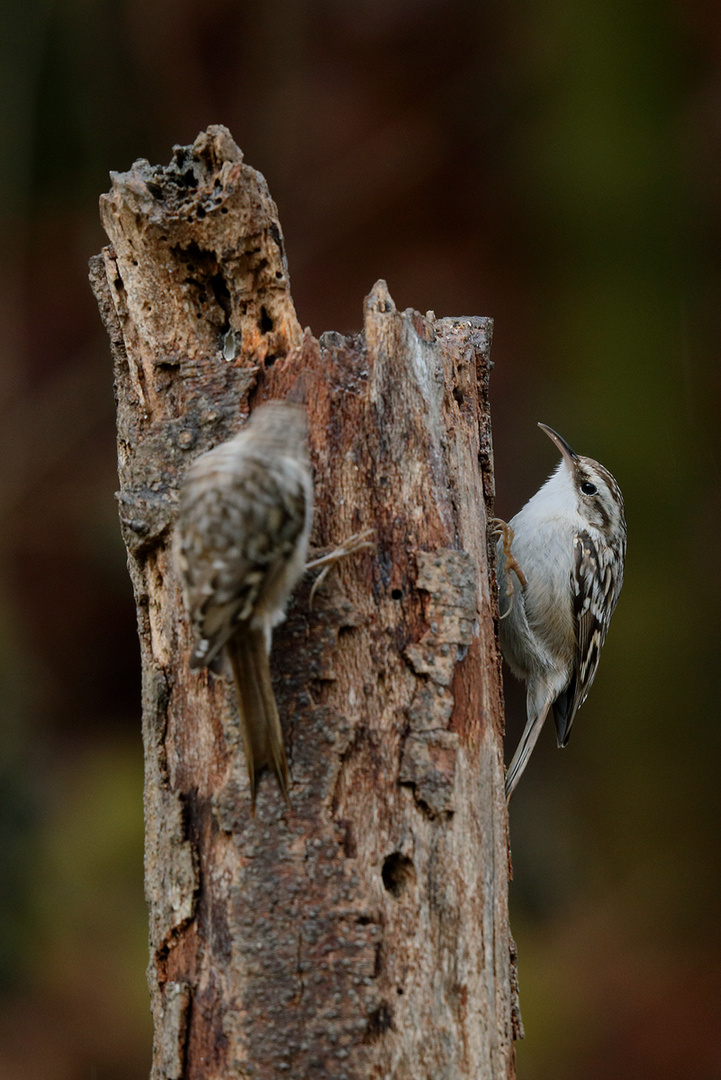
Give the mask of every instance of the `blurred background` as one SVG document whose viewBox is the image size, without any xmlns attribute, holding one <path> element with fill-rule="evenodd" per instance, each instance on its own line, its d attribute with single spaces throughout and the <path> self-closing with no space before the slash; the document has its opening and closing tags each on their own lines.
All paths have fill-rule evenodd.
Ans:
<svg viewBox="0 0 721 1080">
<path fill-rule="evenodd" d="M 4 0 L 0 10 L 0 710 L 0 1075 L 5 1080 L 140 1080 L 148 1075 L 151 1035 L 145 983 L 146 917 L 142 889 L 142 761 L 134 610 L 117 523 L 113 398 L 108 344 L 86 278 L 87 259 L 104 245 L 96 207 L 111 170 L 126 170 L 138 156 L 162 164 L 210 123 L 226 123 L 251 164 L 266 175 L 284 226 L 294 298 L 301 322 L 314 330 L 358 331 L 363 297 L 384 276 L 398 307 L 495 318 L 492 393 L 499 515 L 511 517 L 555 465 L 555 449 L 534 425 L 542 419 L 615 474 L 625 493 L 630 536 L 626 583 L 592 692 L 563 754 L 546 731 L 511 805 L 513 931 L 517 939 L 526 1041 L 518 1046 L 519 1080 L 721 1077 L 721 903 L 718 686 L 720 646 L 719 280 L 721 265 L 721 21 L 709 0 L 487 0 Z M 508 685 L 509 744 L 523 723 L 522 693 Z"/>
</svg>

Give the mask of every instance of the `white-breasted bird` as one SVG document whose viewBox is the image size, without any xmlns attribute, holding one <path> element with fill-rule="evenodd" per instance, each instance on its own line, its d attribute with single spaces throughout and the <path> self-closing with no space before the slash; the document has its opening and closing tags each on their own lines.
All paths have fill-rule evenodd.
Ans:
<svg viewBox="0 0 721 1080">
<path fill-rule="evenodd" d="M 526 683 L 527 724 L 506 774 L 506 794 L 509 799 L 527 763 L 549 711 L 553 712 L 559 747 L 566 745 L 577 710 L 585 700 L 598 668 L 600 654 L 623 582 L 627 533 L 622 492 L 612 475 L 598 461 L 576 454 L 561 436 L 544 424 L 538 424 L 560 450 L 561 462 L 546 482 L 507 526 L 499 522 L 497 546 L 497 573 L 499 597 L 501 651 L 512 673 Z"/>
</svg>

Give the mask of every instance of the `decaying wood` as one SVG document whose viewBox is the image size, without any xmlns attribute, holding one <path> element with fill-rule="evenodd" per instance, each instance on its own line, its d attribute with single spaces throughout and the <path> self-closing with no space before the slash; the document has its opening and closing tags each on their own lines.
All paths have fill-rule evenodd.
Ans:
<svg viewBox="0 0 721 1080">
<path fill-rule="evenodd" d="M 226 129 L 212 127 L 162 169 L 138 161 L 101 200 L 102 220 L 112 244 L 92 262 L 91 277 L 116 358 L 121 520 L 137 602 L 143 669 L 143 724 L 146 759 L 146 888 L 150 911 L 150 988 L 156 1029 L 152 1080 L 295 1077 L 497 1080 L 513 1074 L 513 1028 L 499 666 L 489 585 L 486 531 L 493 486 L 488 400 L 490 321 L 480 318 L 441 319 L 396 310 L 383 281 L 367 297 L 360 337 L 303 334 L 293 309 L 278 214 L 262 177 L 246 165 Z M 249 816 L 249 793 L 230 678 L 189 671 L 190 637 L 169 549 L 178 482 L 193 457 L 233 433 L 259 401 L 292 393 L 307 401 L 317 506 L 313 545 L 322 550 L 365 528 L 375 529 L 375 548 L 341 562 L 308 603 L 313 574 L 307 574 L 275 639 L 271 665 L 292 775 L 290 811 L 270 780 L 261 784 L 255 820 Z"/>
</svg>

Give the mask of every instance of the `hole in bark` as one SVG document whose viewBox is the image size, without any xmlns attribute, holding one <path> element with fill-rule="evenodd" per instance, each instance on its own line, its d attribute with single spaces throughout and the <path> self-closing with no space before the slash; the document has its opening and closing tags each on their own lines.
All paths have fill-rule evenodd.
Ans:
<svg viewBox="0 0 721 1080">
<path fill-rule="evenodd" d="M 415 879 L 415 871 L 412 860 L 398 852 L 394 852 L 384 860 L 382 871 L 382 878 L 385 889 L 391 893 L 395 898 L 399 898 L 406 889 Z"/>
<path fill-rule="evenodd" d="M 464 395 L 461 389 L 457 385 L 452 392 L 454 398 L 459 405 L 462 405 L 464 401 Z"/>
<path fill-rule="evenodd" d="M 375 1038 L 380 1036 L 387 1030 L 392 1027 L 392 1015 L 389 1006 L 383 1001 L 380 1006 L 369 1016 L 368 1020 L 367 1035 L 371 1038 Z"/>
<path fill-rule="evenodd" d="M 201 220 L 206 216 L 206 212 L 205 209 L 201 206 L 199 206 L 197 210 L 197 217 L 200 221 Z"/>
<path fill-rule="evenodd" d="M 230 325 L 229 318 L 232 306 L 230 293 L 224 275 L 220 272 L 213 275 L 210 279 L 210 285 L 213 291 L 215 298 L 225 317 L 223 325 L 221 328 L 221 333 L 226 332 Z"/>
<path fill-rule="evenodd" d="M 279 227 L 275 222 L 271 222 L 269 229 L 271 236 L 278 247 L 282 256 L 284 250 L 283 239 Z"/>
<path fill-rule="evenodd" d="M 272 331 L 274 325 L 273 320 L 264 305 L 261 308 L 260 317 L 258 321 L 258 327 L 263 334 Z"/>
<path fill-rule="evenodd" d="M 404 991 L 402 987 L 397 987 L 396 993 L 400 996 L 404 994 Z"/>
<path fill-rule="evenodd" d="M 269 354 L 265 359 L 264 364 L 266 368 L 272 367 L 276 360 L 276 356 L 273 354 Z"/>
<path fill-rule="evenodd" d="M 400 600 L 403 594 L 401 589 L 396 588 L 391 591 L 391 595 L 392 599 L 396 600 Z"/>
<path fill-rule="evenodd" d="M 223 214 L 227 214 L 228 212 L 228 208 L 226 207 L 222 207 L 221 209 L 221 213 Z"/>
<path fill-rule="evenodd" d="M 346 819 L 339 819 L 338 824 L 341 830 L 341 842 L 343 853 L 346 858 L 357 858 L 357 850 L 350 824 Z"/>
</svg>

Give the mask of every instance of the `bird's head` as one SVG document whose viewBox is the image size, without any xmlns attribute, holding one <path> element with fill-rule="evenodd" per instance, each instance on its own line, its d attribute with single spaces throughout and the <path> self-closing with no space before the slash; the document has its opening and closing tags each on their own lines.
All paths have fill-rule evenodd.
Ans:
<svg viewBox="0 0 721 1080">
<path fill-rule="evenodd" d="M 609 541 L 626 531 L 623 497 L 617 482 L 607 469 L 594 459 L 576 454 L 562 437 L 546 424 L 538 423 L 540 427 L 557 447 L 562 459 L 549 482 L 562 487 L 566 496 L 583 520 L 600 531 Z"/>
</svg>

